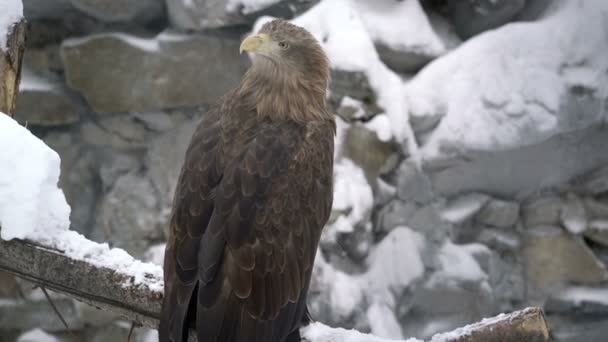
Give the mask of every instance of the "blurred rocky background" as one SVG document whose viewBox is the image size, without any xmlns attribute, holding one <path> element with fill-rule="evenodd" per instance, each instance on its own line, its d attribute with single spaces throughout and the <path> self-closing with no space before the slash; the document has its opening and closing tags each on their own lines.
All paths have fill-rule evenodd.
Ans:
<svg viewBox="0 0 608 342">
<path fill-rule="evenodd" d="M 324 233 L 310 295 L 310 306 L 314 318 L 332 325 L 358 329 L 389 338 L 426 337 L 499 313 L 537 304 L 545 309 L 555 341 L 605 341 L 608 334 L 608 53 L 608 3 L 601 0 L 186 0 L 24 0 L 28 39 L 16 118 L 62 155 L 61 185 L 72 208 L 72 227 L 92 239 L 125 249 L 136 257 L 161 263 L 172 195 L 183 156 L 196 123 L 225 91 L 235 86 L 250 62 L 238 53 L 239 40 L 266 16 L 289 18 L 313 31 L 327 49 L 332 65 L 331 102 L 338 116 L 334 213 Z M 38 288 L 4 274 L 0 276 L 0 342 L 75 341 L 111 342 L 125 340 L 131 323 L 59 295 L 53 300 L 71 327 L 67 332 Z M 154 341 L 154 332 L 137 328 L 134 341 Z"/>
</svg>

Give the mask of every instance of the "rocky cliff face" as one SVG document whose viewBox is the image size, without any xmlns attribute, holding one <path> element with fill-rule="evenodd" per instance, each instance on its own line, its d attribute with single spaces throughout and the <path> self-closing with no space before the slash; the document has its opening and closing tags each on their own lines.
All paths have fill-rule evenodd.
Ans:
<svg viewBox="0 0 608 342">
<path fill-rule="evenodd" d="M 105 1 L 77 0 L 48 1 L 24 0 L 25 15 L 29 22 L 28 43 L 16 117 L 62 155 L 61 185 L 72 208 L 72 225 L 90 238 L 124 248 L 137 257 L 160 260 L 175 181 L 194 126 L 221 94 L 235 85 L 250 62 L 238 54 L 239 39 L 270 16 L 291 18 L 317 36 L 330 56 L 332 71 L 331 101 L 338 115 L 334 211 L 323 236 L 311 290 L 310 306 L 314 317 L 326 323 L 370 331 L 383 337 L 426 337 L 497 313 L 533 305 L 544 305 L 556 341 L 603 341 L 608 334 L 608 102 L 608 5 L 602 0 L 441 1 L 435 0 L 320 0 L 166 0 L 122 1 L 110 6 Z M 0 319 L 0 341 L 13 341 L 23 331 L 41 327 L 61 341 L 70 339 L 36 291 L 0 280 L 0 294 L 8 300 L 0 302 L 0 314 L 19 311 L 20 320 Z M 115 341 L 126 336 L 129 325 L 63 298 L 58 305 L 74 329 L 88 341 Z M 152 333 L 138 332 L 137 340 L 153 337 Z"/>
</svg>

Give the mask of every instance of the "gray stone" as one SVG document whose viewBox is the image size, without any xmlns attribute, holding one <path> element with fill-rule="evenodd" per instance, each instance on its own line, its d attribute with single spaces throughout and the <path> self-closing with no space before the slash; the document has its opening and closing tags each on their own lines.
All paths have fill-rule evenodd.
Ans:
<svg viewBox="0 0 608 342">
<path fill-rule="evenodd" d="M 518 307 L 518 303 L 523 303 L 526 299 L 526 284 L 524 267 L 521 260 L 518 256 L 518 251 L 512 251 L 508 252 L 493 253 L 489 261 L 488 272 L 488 281 L 492 290 L 495 302 L 499 311 L 512 311 Z"/>
<path fill-rule="evenodd" d="M 495 194 L 505 198 L 522 197 L 550 188 L 565 184 L 577 176 L 582 175 L 608 163 L 608 155 L 605 150 L 608 139 L 608 130 L 599 125 L 577 131 L 561 133 L 540 143 L 506 150 L 480 151 L 468 151 L 461 156 L 426 162 L 425 170 L 431 179 L 436 195 L 451 196 L 461 193 L 476 191 Z"/>
<path fill-rule="evenodd" d="M 173 26 L 183 29 L 194 30 L 253 24 L 256 18 L 262 16 L 267 15 L 286 19 L 290 19 L 303 12 L 318 2 L 318 0 L 277 0 L 266 5 L 260 8 L 251 8 L 247 6 L 231 8 L 228 0 L 167 0 L 167 5 L 170 21 Z"/>
<path fill-rule="evenodd" d="M 337 108 L 336 113 L 341 119 L 348 123 L 358 121 L 366 121 L 371 120 L 375 116 L 383 112 L 383 110 L 374 103 L 365 103 L 361 101 L 352 98 L 348 96 L 344 96 L 341 100 L 340 106 Z"/>
<path fill-rule="evenodd" d="M 131 154 L 123 153 L 120 151 L 113 151 L 110 153 L 104 153 L 101 158 L 99 170 L 99 175 L 103 187 L 103 191 L 107 191 L 110 190 L 120 176 L 130 172 L 135 172 L 139 170 L 141 166 L 140 160 L 135 156 Z"/>
<path fill-rule="evenodd" d="M 151 242 L 161 240 L 164 236 L 164 227 L 160 225 L 159 200 L 150 180 L 141 174 L 131 172 L 118 178 L 112 189 L 103 199 L 100 204 L 96 219 L 95 229 L 92 236 L 95 240 L 107 242 L 115 247 L 123 248 L 136 257 L 140 257 L 145 253 Z"/>
<path fill-rule="evenodd" d="M 589 223 L 587 230 L 585 230 L 584 235 L 587 238 L 603 246 L 608 247 L 608 220 L 594 220 Z"/>
<path fill-rule="evenodd" d="M 408 201 L 414 201 L 423 204 L 429 203 L 433 197 L 433 190 L 431 182 L 429 178 L 424 171 L 420 170 L 414 163 L 412 160 L 406 160 L 401 165 L 399 172 L 399 176 L 397 184 L 398 188 L 398 197 L 403 200 Z"/>
<path fill-rule="evenodd" d="M 490 199 L 488 195 L 477 193 L 471 193 L 469 194 L 459 195 L 449 200 L 441 210 L 441 218 L 450 223 L 461 223 L 476 214 Z"/>
<path fill-rule="evenodd" d="M 161 222 L 164 224 L 168 221 L 168 217 L 172 204 L 173 196 L 185 155 L 186 150 L 196 127 L 198 123 L 199 119 L 195 119 L 186 121 L 179 126 L 162 134 L 151 142 L 145 158 L 145 164 L 149 174 L 150 179 L 160 201 Z"/>
<path fill-rule="evenodd" d="M 71 4 L 76 8 L 89 15 L 100 20 L 110 22 L 127 22 L 136 19 L 144 19 L 147 21 L 155 19 L 158 20 L 163 17 L 165 11 L 164 0 L 115 0 L 111 1 L 103 0 L 70 0 Z"/>
<path fill-rule="evenodd" d="M 513 252 L 517 251 L 521 245 L 521 243 L 519 235 L 513 231 L 509 230 L 498 229 L 489 227 L 484 227 L 486 228 L 482 229 L 477 237 L 477 241 L 481 242 L 494 250 L 502 252 Z"/>
<path fill-rule="evenodd" d="M 568 282 L 574 282 L 591 285 L 600 283 L 608 279 L 606 268 L 583 242 L 557 227 L 538 227 L 524 233 L 524 239 L 523 254 L 526 266 L 527 286 L 532 295 L 548 293 Z"/>
<path fill-rule="evenodd" d="M 566 198 L 560 215 L 563 226 L 569 231 L 574 234 L 579 234 L 583 232 L 587 227 L 587 218 L 584 206 L 582 200 L 576 195 L 572 193 L 569 193 Z"/>
<path fill-rule="evenodd" d="M 387 233 L 393 229 L 400 226 L 407 226 L 413 215 L 419 208 L 416 204 L 409 202 L 404 202 L 399 200 L 395 200 L 390 202 L 379 211 L 376 225 L 375 226 L 380 232 Z"/>
<path fill-rule="evenodd" d="M 504 228 L 512 227 L 516 224 L 519 217 L 519 205 L 517 202 L 513 202 L 496 199 L 491 199 L 480 211 L 475 218 L 477 222 L 495 227 Z"/>
<path fill-rule="evenodd" d="M 66 11 L 71 9 L 71 5 L 70 0 L 56 0 L 52 1 L 44 0 L 23 0 L 23 9 L 24 15 L 26 19 L 31 20 L 41 18 L 59 18 Z"/>
<path fill-rule="evenodd" d="M 66 199 L 71 208 L 70 219 L 72 228 L 86 235 L 91 231 L 95 207 L 100 193 L 99 175 L 97 170 L 99 169 L 99 161 L 97 153 L 93 150 L 83 145 L 76 133 L 62 132 L 52 132 L 43 138 L 46 144 L 58 152 L 61 158 L 61 171 L 59 185 L 66 197 Z"/>
<path fill-rule="evenodd" d="M 133 113 L 133 117 L 140 121 L 144 124 L 147 129 L 156 131 L 161 132 L 169 130 L 175 127 L 175 123 L 172 119 L 170 115 L 164 112 L 155 112 L 151 113 Z"/>
<path fill-rule="evenodd" d="M 533 199 L 523 204 L 522 209 L 522 214 L 524 225 L 527 227 L 532 227 L 540 225 L 558 225 L 560 221 L 561 212 L 563 204 L 561 198 L 557 196 L 547 196 Z"/>
<path fill-rule="evenodd" d="M 31 125 L 54 126 L 71 124 L 80 121 L 80 116 L 84 109 L 79 100 L 74 96 L 62 85 L 34 75 L 30 72 L 25 71 L 20 84 L 19 95 L 17 99 L 15 118 L 20 122 Z"/>
<path fill-rule="evenodd" d="M 514 19 L 524 8 L 527 0 L 468 0 L 466 1 L 448 1 L 448 15 L 455 27 L 457 33 L 464 39 L 465 39 L 487 30 L 496 28 L 505 24 Z"/>
<path fill-rule="evenodd" d="M 584 203 L 586 211 L 590 216 L 591 218 L 596 219 L 608 219 L 608 201 L 604 199 L 605 200 L 600 200 L 592 198 L 585 198 Z"/>
<path fill-rule="evenodd" d="M 407 50 L 400 50 L 379 42 L 378 41 L 375 45 L 380 58 L 387 66 L 396 71 L 402 73 L 410 73 L 418 71 L 425 65 L 439 56 L 436 54 L 430 54 L 423 51 L 416 51 L 415 49 Z"/>
<path fill-rule="evenodd" d="M 340 103 L 343 96 L 348 96 L 369 105 L 374 104 L 376 101 L 375 94 L 365 74 L 361 72 L 355 72 L 336 69 L 330 69 L 330 101 L 336 104 Z"/>
<path fill-rule="evenodd" d="M 599 315 L 608 316 L 608 288 L 572 287 L 560 291 L 550 296 L 544 305 L 545 313 L 550 314 L 590 315 Z"/>
<path fill-rule="evenodd" d="M 551 330 L 552 341 L 559 342 L 605 342 L 608 331 L 608 319 L 603 315 L 564 315 L 556 314 L 558 315 L 546 315 L 547 323 Z"/>
<path fill-rule="evenodd" d="M 439 244 L 439 243 L 443 243 L 452 229 L 451 225 L 442 220 L 436 207 L 432 205 L 428 205 L 419 209 L 412 215 L 411 219 L 408 223 L 407 226 L 421 233 L 431 242 Z"/>
<path fill-rule="evenodd" d="M 144 126 L 140 121 L 136 120 L 131 116 L 125 115 L 111 116 L 113 117 L 102 118 L 96 123 L 90 121 L 83 123 L 80 127 L 82 137 L 84 142 L 95 146 L 108 147 L 125 150 L 141 149 L 146 146 L 146 131 Z"/>
<path fill-rule="evenodd" d="M 68 85 L 81 92 L 94 110 L 101 113 L 134 111 L 145 112 L 174 107 L 216 103 L 223 94 L 237 85 L 248 64 L 246 57 L 238 55 L 239 41 L 210 34 L 188 35 L 177 35 L 165 33 L 153 39 L 144 39 L 122 34 L 105 34 L 64 42 L 61 49 Z"/>
<path fill-rule="evenodd" d="M 603 194 L 608 193 L 608 166 L 604 166 L 597 169 L 585 176 L 577 182 L 582 191 L 589 194 L 595 195 L 599 195 Z"/>
<path fill-rule="evenodd" d="M 0 300 L 0 326 L 4 329 L 29 330 L 35 328 L 40 328 L 50 332 L 63 331 L 65 328 L 62 322 L 56 315 L 48 301 L 44 298 L 32 300 L 12 300 L 4 299 Z M 83 325 L 80 315 L 72 299 L 63 297 L 58 298 L 53 298 L 53 302 L 65 320 L 72 329 L 80 329 Z"/>
<path fill-rule="evenodd" d="M 383 167 L 391 155 L 397 152 L 397 148 L 395 144 L 388 142 L 381 141 L 378 137 L 376 133 L 370 130 L 360 123 L 355 123 L 348 126 L 345 131 L 342 145 L 342 155 L 350 159 L 362 169 L 369 183 L 373 185 L 376 179 L 379 175 Z"/>
</svg>

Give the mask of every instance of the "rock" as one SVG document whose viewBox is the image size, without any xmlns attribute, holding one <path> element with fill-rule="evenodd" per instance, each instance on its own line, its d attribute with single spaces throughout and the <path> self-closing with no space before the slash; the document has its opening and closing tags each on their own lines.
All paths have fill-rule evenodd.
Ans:
<svg viewBox="0 0 608 342">
<path fill-rule="evenodd" d="M 526 4 L 526 0 L 475 0 L 471 1 L 448 1 L 448 15 L 455 27 L 458 34 L 464 39 L 466 39 L 487 30 L 496 28 L 507 23 L 515 18 L 522 10 Z"/>
<path fill-rule="evenodd" d="M 608 247 L 608 220 L 594 220 L 589 223 L 587 230 L 584 231 L 584 236 L 594 242 L 606 247 Z"/>
<path fill-rule="evenodd" d="M 172 119 L 170 115 L 164 112 L 154 112 L 152 113 L 133 113 L 133 117 L 138 120 L 142 122 L 147 129 L 159 132 L 167 131 L 175 127 L 175 123 Z"/>
<path fill-rule="evenodd" d="M 585 198 L 584 203 L 586 211 L 592 218 L 597 219 L 601 219 L 605 218 L 608 219 L 608 201 L 604 200 L 600 200 L 592 198 Z"/>
<path fill-rule="evenodd" d="M 343 97 L 347 96 L 360 101 L 367 105 L 375 104 L 375 94 L 366 76 L 363 72 L 353 71 L 348 71 L 337 69 L 330 69 L 330 101 L 336 104 L 340 103 Z"/>
<path fill-rule="evenodd" d="M 108 242 L 111 246 L 122 248 L 135 257 L 140 257 L 145 253 L 151 242 L 161 240 L 164 236 L 164 227 L 160 225 L 160 218 L 158 196 L 150 180 L 141 174 L 131 172 L 118 178 L 112 189 L 101 201 L 96 219 L 95 229 L 92 234 L 92 238 L 98 241 Z"/>
<path fill-rule="evenodd" d="M 406 160 L 401 164 L 397 186 L 398 186 L 398 197 L 403 200 L 408 201 L 415 201 L 416 203 L 425 204 L 430 202 L 434 196 L 431 182 L 427 175 L 421 170 L 410 160 Z"/>
<path fill-rule="evenodd" d="M 519 217 L 519 203 L 495 199 L 491 199 L 480 211 L 475 218 L 477 222 L 495 227 L 504 228 L 512 227 L 516 224 Z"/>
<path fill-rule="evenodd" d="M 393 200 L 381 209 L 378 214 L 377 222 L 375 226 L 380 232 L 387 233 L 393 229 L 400 226 L 407 226 L 415 212 L 420 208 L 415 204 L 411 202 L 406 202 L 398 200 Z"/>
<path fill-rule="evenodd" d="M 397 148 L 394 144 L 380 140 L 375 132 L 366 127 L 364 124 L 354 123 L 347 128 L 344 134 L 344 138 L 342 144 L 342 155 L 350 159 L 363 170 L 367 179 L 370 184 L 375 184 L 375 181 L 390 155 L 396 153 Z"/>
<path fill-rule="evenodd" d="M 143 112 L 182 106 L 194 106 L 202 104 L 214 104 L 226 92 L 237 85 L 248 64 L 244 56 L 238 54 L 239 40 L 210 34 L 188 35 L 178 35 L 163 33 L 153 39 L 144 39 L 122 34 L 103 34 L 81 39 L 68 40 L 62 44 L 61 53 L 65 68 L 67 82 L 69 86 L 81 92 L 94 110 L 100 113 L 117 112 Z"/>
<path fill-rule="evenodd" d="M 410 220 L 408 221 L 407 226 L 422 234 L 430 241 L 434 243 L 443 243 L 452 230 L 452 226 L 441 219 L 436 207 L 432 205 L 429 205 L 421 208 L 419 210 L 415 211 Z"/>
<path fill-rule="evenodd" d="M 99 177 L 101 180 L 103 191 L 109 191 L 113 186 L 118 178 L 126 173 L 139 170 L 141 166 L 141 162 L 136 155 L 129 154 L 118 151 L 113 151 L 110 153 L 106 152 L 101 155 L 100 158 Z"/>
<path fill-rule="evenodd" d="M 44 298 L 32 300 L 2 300 L 0 303 L 0 326 L 4 329 L 27 330 L 35 328 L 39 328 L 51 332 L 64 331 L 65 327 L 61 321 L 56 315 L 48 301 Z M 83 325 L 80 315 L 72 299 L 63 297 L 58 298 L 53 298 L 53 302 L 71 329 L 80 329 Z"/>
<path fill-rule="evenodd" d="M 586 193 L 594 195 L 600 195 L 608 192 L 608 166 L 604 166 L 594 171 L 577 181 L 579 187 Z"/>
<path fill-rule="evenodd" d="M 504 312 L 512 311 L 519 307 L 519 303 L 524 303 L 527 298 L 525 275 L 524 267 L 521 259 L 518 254 L 520 250 L 512 250 L 508 252 L 492 253 L 492 257 L 489 259 L 488 274 L 488 281 L 494 297 L 494 303 L 498 306 L 496 310 Z"/>
<path fill-rule="evenodd" d="M 603 315 L 562 315 L 558 314 L 556 315 L 546 315 L 547 323 L 551 330 L 551 336 L 554 342 L 603 342 L 608 334 L 608 319 Z"/>
<path fill-rule="evenodd" d="M 172 206 L 173 196 L 185 155 L 186 150 L 196 127 L 199 121 L 199 119 L 185 121 L 175 128 L 164 133 L 152 141 L 150 143 L 145 159 L 145 163 L 150 179 L 160 201 L 161 222 L 163 226 L 168 223 L 169 215 Z"/>
<path fill-rule="evenodd" d="M 70 93 L 67 88 L 56 82 L 52 82 L 29 72 L 25 71 L 21 80 L 17 102 L 15 117 L 18 121 L 30 125 L 53 126 L 68 125 L 79 121 L 84 109 L 79 100 Z"/>
<path fill-rule="evenodd" d="M 134 20 L 140 20 L 144 22 L 155 20 L 161 20 L 165 11 L 164 0 L 117 0 L 112 1 L 96 0 L 70 0 L 71 4 L 79 10 L 97 19 L 108 22 L 128 22 Z"/>
<path fill-rule="evenodd" d="M 59 18 L 66 11 L 71 9 L 71 5 L 70 0 L 57 0 L 53 1 L 41 0 L 23 0 L 23 11 L 24 15 L 29 22 L 34 19 L 45 18 Z"/>
<path fill-rule="evenodd" d="M 402 73 L 414 72 L 418 70 L 430 61 L 445 53 L 446 49 L 441 40 L 434 31 L 426 14 L 422 8 L 418 0 L 403 1 L 381 0 L 372 2 L 363 0 L 364 1 L 355 1 L 362 20 L 375 44 L 379 55 L 382 61 L 393 70 Z"/>
<path fill-rule="evenodd" d="M 452 223 L 461 223 L 476 214 L 490 199 L 488 195 L 477 193 L 471 193 L 469 194 L 461 195 L 449 200 L 441 210 L 440 213 L 441 218 L 446 221 Z"/>
<path fill-rule="evenodd" d="M 123 150 L 130 150 L 141 149 L 146 146 L 146 130 L 143 124 L 132 116 L 126 115 L 116 115 L 111 117 L 105 117 L 98 120 L 97 123 L 90 121 L 83 123 L 80 128 L 84 142 L 97 146 L 106 147 L 110 147 Z"/>
<path fill-rule="evenodd" d="M 86 236 L 91 231 L 94 213 L 101 187 L 99 180 L 99 160 L 97 152 L 89 147 L 83 146 L 81 141 L 78 137 L 76 131 L 70 132 L 52 132 L 43 137 L 45 143 L 58 152 L 61 158 L 61 170 L 59 186 L 62 189 L 71 208 L 70 217 L 72 228 L 78 231 Z"/>
<path fill-rule="evenodd" d="M 258 5 L 251 2 L 232 0 L 167 0 L 167 6 L 171 24 L 177 28 L 189 30 L 196 30 L 253 24 L 256 18 L 265 15 L 286 19 L 290 19 L 303 12 L 318 2 L 318 0 L 276 0 L 261 2 Z"/>
<path fill-rule="evenodd" d="M 561 197 L 555 196 L 548 196 L 544 197 L 536 198 L 524 204 L 522 208 L 522 213 L 524 225 L 527 227 L 532 227 L 540 225 L 556 225 L 560 224 L 561 211 L 563 205 Z"/>
<path fill-rule="evenodd" d="M 336 112 L 337 115 L 343 120 L 348 123 L 359 121 L 367 121 L 371 119 L 382 112 L 382 109 L 378 107 L 372 103 L 365 103 L 359 100 L 354 99 L 346 95 L 341 100 L 341 102 Z"/>
<path fill-rule="evenodd" d="M 498 229 L 489 227 L 485 227 L 482 229 L 477 237 L 477 241 L 481 242 L 494 250 L 501 252 L 513 252 L 518 251 L 521 244 L 520 238 L 518 234 L 513 231 L 509 230 Z"/>
<path fill-rule="evenodd" d="M 587 227 L 587 218 L 584 206 L 582 200 L 576 195 L 572 193 L 569 193 L 564 201 L 564 205 L 561 212 L 561 221 L 564 227 L 569 231 L 574 234 L 579 234 L 583 232 Z"/>
<path fill-rule="evenodd" d="M 567 282 L 574 282 L 591 285 L 600 283 L 608 278 L 605 265 L 600 262 L 583 242 L 560 229 L 556 227 L 538 227 L 524 233 L 523 255 L 526 265 L 527 285 L 532 294 L 547 293 Z"/>
<path fill-rule="evenodd" d="M 592 315 L 608 315 L 608 289 L 604 288 L 576 287 L 571 287 L 550 296 L 544 306 L 545 312 L 549 314 Z"/>
</svg>

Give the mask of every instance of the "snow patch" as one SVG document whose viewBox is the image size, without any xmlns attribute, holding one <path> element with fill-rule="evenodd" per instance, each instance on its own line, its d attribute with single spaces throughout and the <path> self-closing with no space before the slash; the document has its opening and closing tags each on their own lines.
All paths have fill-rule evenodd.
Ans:
<svg viewBox="0 0 608 342">
<path fill-rule="evenodd" d="M 18 337 L 17 342 L 58 342 L 60 340 L 38 328 L 31 330 L 24 333 Z"/>
<path fill-rule="evenodd" d="M 126 44 L 141 50 L 151 52 L 156 52 L 160 51 L 159 38 L 167 41 L 178 39 L 178 37 L 165 33 L 160 33 L 156 38 L 141 38 L 128 34 L 115 32 L 117 33 L 109 33 L 95 34 L 81 38 L 72 38 L 64 40 L 62 44 L 65 46 L 71 47 L 84 44 L 94 39 L 103 38 L 112 38 L 120 40 Z"/>
<path fill-rule="evenodd" d="M 350 330 L 339 328 L 332 328 L 318 322 L 315 322 L 301 329 L 302 337 L 310 341 L 320 341 L 343 342 L 389 342 L 394 340 L 385 339 L 370 335 L 361 333 L 355 330 Z M 411 338 L 401 342 L 423 342 L 420 340 Z"/>
<path fill-rule="evenodd" d="M 461 246 L 453 244 L 451 241 L 446 241 L 439 251 L 438 259 L 441 267 L 441 271 L 442 279 L 452 281 L 457 280 L 475 282 L 486 280 L 487 276 L 473 256 L 473 254 L 478 250 L 466 248 L 467 246 Z"/>
<path fill-rule="evenodd" d="M 18 23 L 22 19 L 23 15 L 23 6 L 21 0 L 2 0 L 0 3 L 0 51 L 8 49 L 7 42 L 9 30 L 13 24 Z"/>
<path fill-rule="evenodd" d="M 260 10 L 275 4 L 282 0 L 228 0 L 226 7 L 227 12 L 239 12 L 243 14 L 249 14 Z"/>
<path fill-rule="evenodd" d="M 371 329 L 371 333 L 375 336 L 386 338 L 403 338 L 402 332 L 399 323 L 396 319 L 392 309 L 386 305 L 375 302 L 367 309 L 367 316 Z"/>
<path fill-rule="evenodd" d="M 557 297 L 565 301 L 571 302 L 575 305 L 580 305 L 584 302 L 591 303 L 597 303 L 603 305 L 608 305 L 608 289 L 606 288 L 575 287 L 572 287 L 560 293 Z"/>
</svg>

